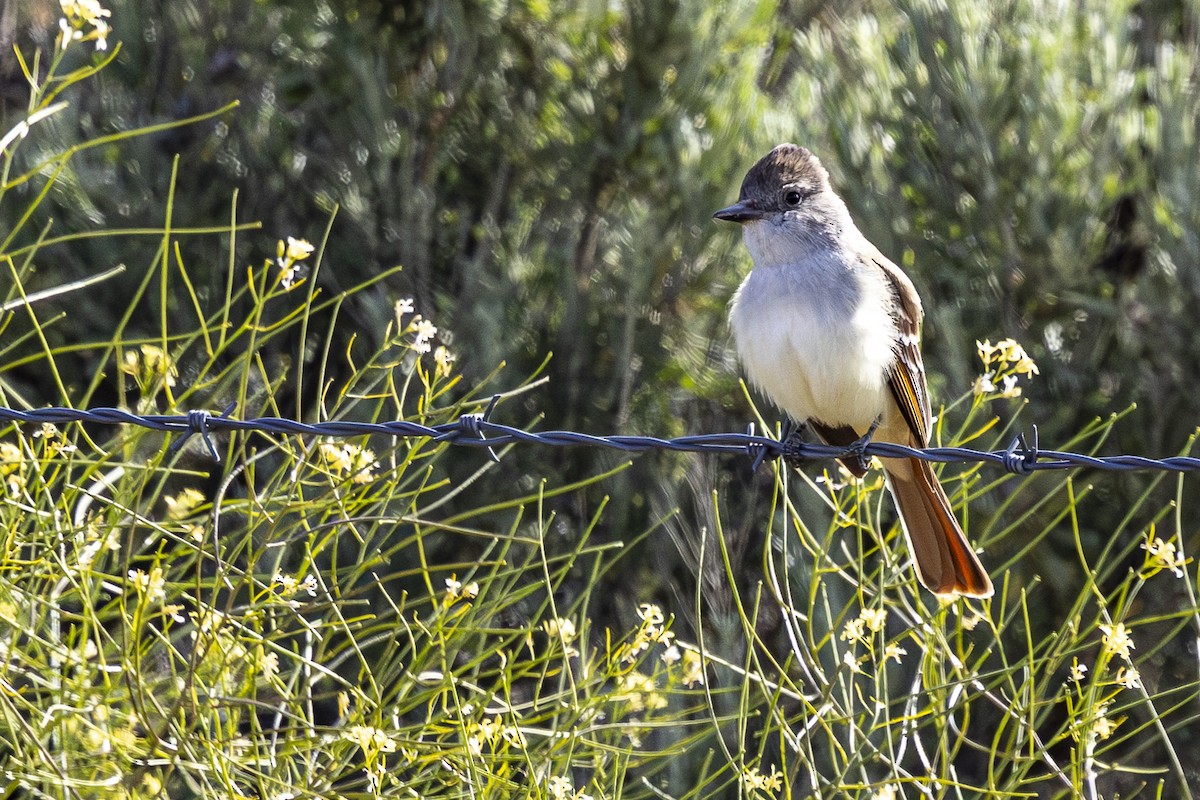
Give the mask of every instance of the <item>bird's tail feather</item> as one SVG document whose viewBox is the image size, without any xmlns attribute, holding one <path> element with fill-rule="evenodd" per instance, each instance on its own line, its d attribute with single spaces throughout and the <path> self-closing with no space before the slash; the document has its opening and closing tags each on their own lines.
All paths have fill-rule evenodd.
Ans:
<svg viewBox="0 0 1200 800">
<path fill-rule="evenodd" d="M 885 459 L 889 487 L 895 500 L 920 582 L 936 594 L 959 594 L 976 597 L 989 597 L 994 592 L 992 583 L 952 512 L 948 498 L 933 472 L 930 464 L 920 459 Z"/>
</svg>

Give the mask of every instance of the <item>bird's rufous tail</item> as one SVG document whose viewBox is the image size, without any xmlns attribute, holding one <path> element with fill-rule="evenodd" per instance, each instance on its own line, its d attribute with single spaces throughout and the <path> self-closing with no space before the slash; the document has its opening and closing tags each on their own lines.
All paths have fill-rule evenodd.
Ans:
<svg viewBox="0 0 1200 800">
<path fill-rule="evenodd" d="M 883 459 L 889 487 L 895 500 L 920 582 L 935 594 L 959 594 L 975 597 L 989 597 L 994 592 L 992 583 L 952 512 L 948 498 L 927 461 L 914 458 L 902 459 Z"/>
</svg>

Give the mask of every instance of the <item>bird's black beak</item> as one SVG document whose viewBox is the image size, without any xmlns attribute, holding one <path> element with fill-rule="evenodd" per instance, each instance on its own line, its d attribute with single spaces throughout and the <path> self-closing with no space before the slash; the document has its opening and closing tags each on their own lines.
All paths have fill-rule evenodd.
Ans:
<svg viewBox="0 0 1200 800">
<path fill-rule="evenodd" d="M 715 219 L 739 223 L 743 223 L 760 219 L 763 217 L 763 213 L 752 205 L 744 201 L 740 201 L 730 206 L 722 209 L 718 211 L 713 215 Z"/>
</svg>

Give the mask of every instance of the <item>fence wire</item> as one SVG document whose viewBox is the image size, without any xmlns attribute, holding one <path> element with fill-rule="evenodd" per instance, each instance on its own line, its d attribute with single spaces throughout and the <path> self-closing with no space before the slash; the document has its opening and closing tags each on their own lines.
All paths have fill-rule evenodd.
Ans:
<svg viewBox="0 0 1200 800">
<path fill-rule="evenodd" d="M 0 407 L 0 421 L 26 425 L 86 423 L 108 425 L 133 425 L 183 436 L 171 445 L 176 448 L 193 435 L 200 435 L 213 459 L 220 460 L 210 434 L 226 432 L 255 432 L 341 438 L 369 435 L 428 438 L 433 441 L 486 449 L 496 459 L 495 448 L 517 442 L 560 447 L 587 446 L 637 453 L 658 450 L 747 456 L 756 468 L 765 460 L 779 458 L 796 461 L 850 457 L 915 458 L 938 463 L 990 463 L 1015 474 L 1026 475 L 1036 471 L 1077 468 L 1123 471 L 1155 469 L 1176 472 L 1200 471 L 1200 457 L 1178 456 L 1158 459 L 1134 455 L 1099 456 L 1038 448 L 1036 426 L 1029 437 L 1019 433 L 1006 449 L 989 451 L 960 447 L 913 448 L 887 442 L 862 442 L 846 447 L 799 441 L 796 437 L 774 438 L 756 434 L 752 423 L 744 433 L 717 433 L 668 438 L 633 435 L 595 435 L 569 431 L 529 431 L 489 420 L 497 402 L 495 397 L 484 413 L 462 414 L 456 421 L 430 427 L 405 420 L 381 422 L 330 421 L 307 423 L 280 417 L 232 418 L 232 407 L 221 413 L 199 410 L 182 415 L 142 415 L 109 406 L 90 409 L 51 407 L 23 411 Z"/>
</svg>

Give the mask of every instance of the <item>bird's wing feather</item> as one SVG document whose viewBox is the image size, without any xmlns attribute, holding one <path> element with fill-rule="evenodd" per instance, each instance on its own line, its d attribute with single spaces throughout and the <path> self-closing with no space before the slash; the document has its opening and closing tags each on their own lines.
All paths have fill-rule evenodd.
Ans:
<svg viewBox="0 0 1200 800">
<path fill-rule="evenodd" d="M 899 336 L 895 345 L 896 356 L 888 373 L 889 387 L 913 435 L 917 447 L 923 447 L 928 444 L 932 419 L 932 414 L 919 344 L 920 330 L 923 313 L 920 299 L 912 282 L 899 268 L 873 248 L 867 257 L 885 273 L 893 294 L 891 313 L 897 325 Z"/>
</svg>

